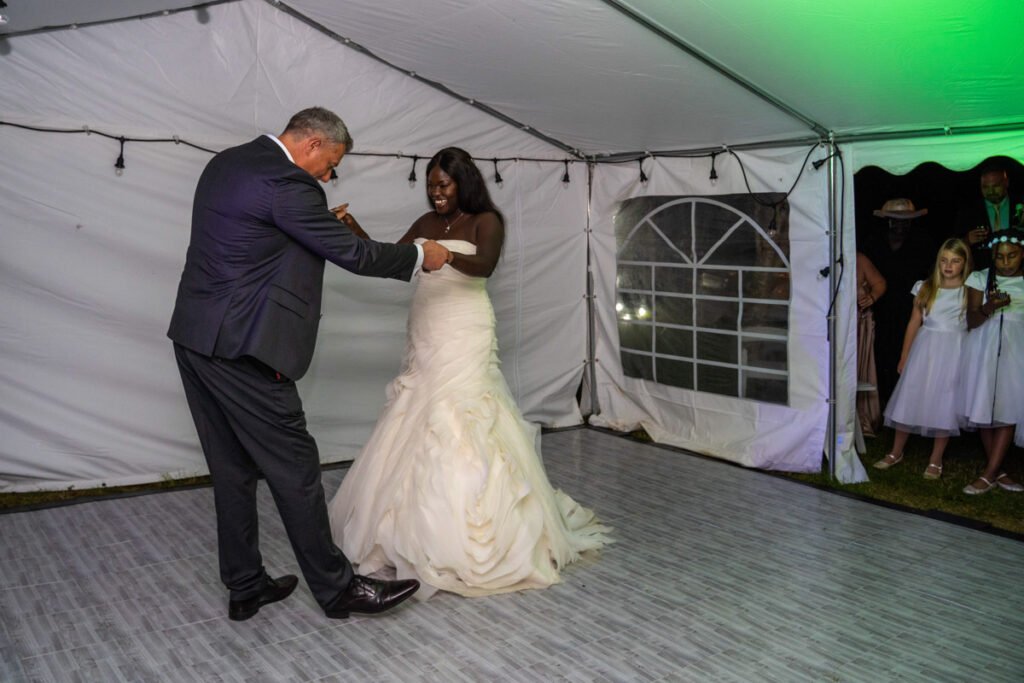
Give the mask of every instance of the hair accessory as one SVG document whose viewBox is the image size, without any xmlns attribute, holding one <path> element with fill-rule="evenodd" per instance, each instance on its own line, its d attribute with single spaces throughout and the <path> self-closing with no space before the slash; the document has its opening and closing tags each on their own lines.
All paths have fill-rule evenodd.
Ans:
<svg viewBox="0 0 1024 683">
<path fill-rule="evenodd" d="M 1016 227 L 1013 227 L 996 232 L 986 245 L 990 248 L 994 247 L 999 244 L 1006 243 L 1017 245 L 1024 245 L 1024 229 Z"/>
</svg>

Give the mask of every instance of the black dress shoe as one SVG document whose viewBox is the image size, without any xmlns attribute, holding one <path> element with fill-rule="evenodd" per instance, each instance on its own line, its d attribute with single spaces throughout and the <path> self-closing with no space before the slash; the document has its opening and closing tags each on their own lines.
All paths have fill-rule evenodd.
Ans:
<svg viewBox="0 0 1024 683">
<path fill-rule="evenodd" d="M 298 580 L 295 575 L 285 575 L 275 579 L 268 577 L 267 582 L 262 591 L 254 597 L 242 600 L 229 600 L 229 619 L 236 621 L 247 620 L 256 614 L 262 606 L 282 600 L 290 595 L 297 586 Z"/>
<path fill-rule="evenodd" d="M 348 617 L 351 612 L 370 614 L 380 613 L 396 606 L 414 594 L 420 585 L 416 579 L 388 581 L 378 580 L 359 575 L 355 575 L 347 588 L 325 610 L 326 616 L 333 619 L 343 619 Z"/>
</svg>

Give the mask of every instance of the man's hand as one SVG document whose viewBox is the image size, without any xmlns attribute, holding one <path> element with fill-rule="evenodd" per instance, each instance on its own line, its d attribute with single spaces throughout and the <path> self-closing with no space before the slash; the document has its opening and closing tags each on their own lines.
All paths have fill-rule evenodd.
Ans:
<svg viewBox="0 0 1024 683">
<path fill-rule="evenodd" d="M 439 269 L 447 262 L 449 250 L 431 239 L 422 244 L 424 255 L 422 267 L 426 271 L 433 271 Z"/>
<path fill-rule="evenodd" d="M 347 212 L 348 203 L 346 203 L 331 209 L 337 219 L 343 223 L 357 236 L 364 239 L 369 239 L 368 235 L 361 227 L 354 217 Z"/>
<path fill-rule="evenodd" d="M 972 245 L 982 242 L 988 238 L 989 234 L 989 229 L 984 226 L 977 226 L 969 231 L 967 234 L 968 242 Z"/>
</svg>

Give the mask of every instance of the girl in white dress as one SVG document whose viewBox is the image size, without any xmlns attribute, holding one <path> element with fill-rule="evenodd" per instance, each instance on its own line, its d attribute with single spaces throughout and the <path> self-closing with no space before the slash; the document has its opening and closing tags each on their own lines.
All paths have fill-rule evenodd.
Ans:
<svg viewBox="0 0 1024 683">
<path fill-rule="evenodd" d="M 904 447 L 911 433 L 934 437 L 932 453 L 924 474 L 925 479 L 938 479 L 942 472 L 942 458 L 950 437 L 959 434 L 958 372 L 962 343 L 967 332 L 965 279 L 971 270 L 970 248 L 960 239 L 949 239 L 940 247 L 930 279 L 917 282 L 911 290 L 915 298 L 910 320 L 906 329 L 901 356 L 897 367 L 900 377 L 884 412 L 885 425 L 896 430 L 892 451 L 873 466 L 885 470 L 902 460 Z"/>
<path fill-rule="evenodd" d="M 550 485 L 536 447 L 538 429 L 523 420 L 499 367 L 494 314 L 485 284 L 498 262 L 504 238 L 504 221 L 490 199 L 482 176 L 466 151 L 446 147 L 428 162 L 427 196 L 433 210 L 420 217 L 401 240 L 437 239 L 453 253 L 449 264 L 436 271 L 420 274 L 409 314 L 407 346 L 402 371 L 387 389 L 388 399 L 371 436 L 328 507 L 335 540 L 363 575 L 393 569 L 398 578 L 417 578 L 422 585 L 416 597 L 424 599 L 439 589 L 470 597 L 545 586 L 559 581 L 559 570 L 584 552 L 606 544 L 608 528 L 596 522 L 593 514 Z"/>
<path fill-rule="evenodd" d="M 961 414 L 967 427 L 979 429 L 987 458 L 986 468 L 980 477 L 963 489 L 969 495 L 984 494 L 997 485 L 1008 491 L 1024 491 L 1023 487 L 1002 472 L 1002 462 L 1018 425 L 1024 424 L 1024 276 L 1024 231 L 1017 228 L 998 231 L 989 244 L 993 250 L 993 264 L 991 268 L 972 273 L 966 281 L 968 290 L 967 319 L 970 330 L 962 353 L 961 372 L 964 402 Z M 1024 434 L 1017 432 L 1016 443 L 1024 446 Z"/>
</svg>

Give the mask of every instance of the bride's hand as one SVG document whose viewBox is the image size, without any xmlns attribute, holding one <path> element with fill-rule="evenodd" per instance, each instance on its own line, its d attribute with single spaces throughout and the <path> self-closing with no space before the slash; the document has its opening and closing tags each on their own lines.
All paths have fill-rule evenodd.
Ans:
<svg viewBox="0 0 1024 683">
<path fill-rule="evenodd" d="M 348 203 L 345 203 L 331 209 L 337 219 L 343 223 L 355 234 L 359 237 L 365 239 L 369 239 L 368 235 L 361 227 L 356 219 L 348 211 Z"/>
</svg>

